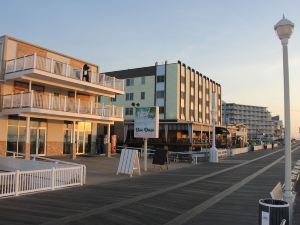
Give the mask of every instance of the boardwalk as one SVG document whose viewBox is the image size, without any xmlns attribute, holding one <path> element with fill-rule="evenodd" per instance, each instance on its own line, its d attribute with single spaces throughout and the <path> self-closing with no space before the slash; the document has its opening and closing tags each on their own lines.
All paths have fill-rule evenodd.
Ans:
<svg viewBox="0 0 300 225">
<path fill-rule="evenodd" d="M 278 181 L 283 181 L 284 172 L 283 151 L 279 150 L 269 150 L 245 154 L 224 160 L 217 164 L 204 163 L 167 172 L 129 179 L 124 179 L 100 184 L 90 185 L 84 187 L 18 197 L 19 198 L 2 199 L 0 206 L 0 224 L 66 224 L 70 225 L 91 224 L 101 224 L 108 225 L 112 224 L 127 225 L 150 224 L 148 225 L 171 224 L 177 225 L 184 224 L 225 225 L 239 224 L 248 225 L 258 224 L 258 199 L 269 197 L 270 191 Z M 294 147 L 293 159 L 300 159 L 300 147 Z M 299 213 L 297 207 L 296 216 L 295 221 L 299 221 Z"/>
</svg>

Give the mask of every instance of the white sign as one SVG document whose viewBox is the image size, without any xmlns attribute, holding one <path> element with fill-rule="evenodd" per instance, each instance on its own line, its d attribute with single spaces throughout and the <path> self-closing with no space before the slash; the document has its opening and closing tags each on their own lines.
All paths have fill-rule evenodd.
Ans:
<svg viewBox="0 0 300 225">
<path fill-rule="evenodd" d="M 151 138 L 158 138 L 159 132 L 159 111 L 158 107 L 142 107 L 140 108 L 136 108 L 135 118 L 134 123 L 134 137 L 137 138 L 146 138 L 144 139 Z"/>
<path fill-rule="evenodd" d="M 141 175 L 140 168 L 138 153 L 138 150 L 124 149 L 122 149 L 117 172 L 117 176 L 119 174 L 126 174 L 130 175 L 131 178 L 132 176 L 134 171 L 136 170 L 139 175 Z"/>
<path fill-rule="evenodd" d="M 269 225 L 269 212 L 266 212 L 262 211 L 261 214 L 261 225 Z"/>
</svg>

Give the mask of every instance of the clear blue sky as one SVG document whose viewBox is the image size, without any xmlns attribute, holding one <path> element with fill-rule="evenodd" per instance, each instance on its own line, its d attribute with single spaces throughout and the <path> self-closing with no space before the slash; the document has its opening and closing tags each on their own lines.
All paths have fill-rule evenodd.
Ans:
<svg viewBox="0 0 300 225">
<path fill-rule="evenodd" d="M 101 66 L 102 71 L 107 71 L 153 65 L 156 61 L 161 62 L 165 60 L 175 62 L 179 59 L 194 68 L 213 79 L 222 85 L 223 100 L 243 104 L 266 106 L 273 115 L 279 114 L 283 120 L 283 86 L 281 45 L 273 30 L 273 26 L 282 18 L 282 14 L 295 23 L 295 30 L 289 44 L 292 133 L 295 137 L 300 137 L 298 130 L 300 123 L 300 103 L 299 99 L 300 75 L 300 1 L 278 0 L 239 0 L 215 1 L 187 0 L 183 1 L 167 0 L 110 0 L 105 1 L 53 0 L 49 1 L 33 0 L 1 0 L 0 26 L 1 34 L 7 34 L 80 58 L 84 59 Z"/>
</svg>

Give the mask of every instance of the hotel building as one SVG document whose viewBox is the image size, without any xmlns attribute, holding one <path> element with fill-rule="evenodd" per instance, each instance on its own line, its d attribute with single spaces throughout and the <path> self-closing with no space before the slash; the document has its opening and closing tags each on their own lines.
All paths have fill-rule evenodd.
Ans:
<svg viewBox="0 0 300 225">
<path fill-rule="evenodd" d="M 72 57 L 8 36 L 1 36 L 0 41 L 0 60 L 1 76 L 0 91 L 1 95 L 0 102 L 0 155 L 5 156 L 7 151 L 22 153 L 28 158 L 30 154 L 50 156 L 60 156 L 66 154 L 70 154 L 74 157 L 78 154 L 98 153 L 103 151 L 103 144 L 101 148 L 99 137 L 109 134 L 106 142 L 110 143 L 110 126 L 117 122 L 123 121 L 123 108 L 111 104 L 105 105 L 100 102 L 100 96 L 113 97 L 124 94 L 124 84 L 122 80 L 100 74 L 100 66 Z"/>
<path fill-rule="evenodd" d="M 125 79 L 125 95 L 119 96 L 112 100 L 117 105 L 125 107 L 125 119 L 124 123 L 116 123 L 114 127 L 114 131 L 119 137 L 119 142 L 123 142 L 131 145 L 136 144 L 141 145 L 142 140 L 133 138 L 134 118 L 134 108 L 131 103 L 139 103 L 139 107 L 144 107 L 159 106 L 160 119 L 159 134 L 159 139 L 151 139 L 147 142 L 151 145 L 155 145 L 163 147 L 167 147 L 172 150 L 190 149 L 209 145 L 211 137 L 212 125 L 211 111 L 212 107 L 212 92 L 216 92 L 216 125 L 220 126 L 222 121 L 221 108 L 221 85 L 210 79 L 191 67 L 179 61 L 175 63 L 164 63 L 146 67 L 124 70 L 109 72 L 104 74 L 112 76 L 118 79 Z"/>
<path fill-rule="evenodd" d="M 230 124 L 245 124 L 248 129 L 248 139 L 255 139 L 259 138 L 263 136 L 272 136 L 272 120 L 270 112 L 267 109 L 267 107 L 263 107 L 230 103 L 222 102 L 223 125 Z"/>
</svg>

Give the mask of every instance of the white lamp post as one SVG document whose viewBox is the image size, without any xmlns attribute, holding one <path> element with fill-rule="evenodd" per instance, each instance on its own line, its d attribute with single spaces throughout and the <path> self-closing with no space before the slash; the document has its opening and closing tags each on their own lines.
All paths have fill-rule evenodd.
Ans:
<svg viewBox="0 0 300 225">
<path fill-rule="evenodd" d="M 292 200 L 293 196 L 292 197 L 291 182 L 291 145 L 290 122 L 290 108 L 289 85 L 289 79 L 288 56 L 288 40 L 293 32 L 294 24 L 283 16 L 283 17 L 274 27 L 275 30 L 278 36 L 281 41 L 283 52 L 283 58 L 284 92 L 284 103 L 285 125 L 285 181 L 284 194 L 284 198 L 290 205 L 290 218 L 291 220 L 292 208 L 293 204 Z"/>
<path fill-rule="evenodd" d="M 215 162 L 216 164 L 219 160 L 218 159 L 218 153 L 215 142 L 215 113 L 216 109 L 215 104 L 215 98 L 216 94 L 214 91 L 212 94 L 212 146 L 210 150 L 210 162 Z"/>
</svg>

